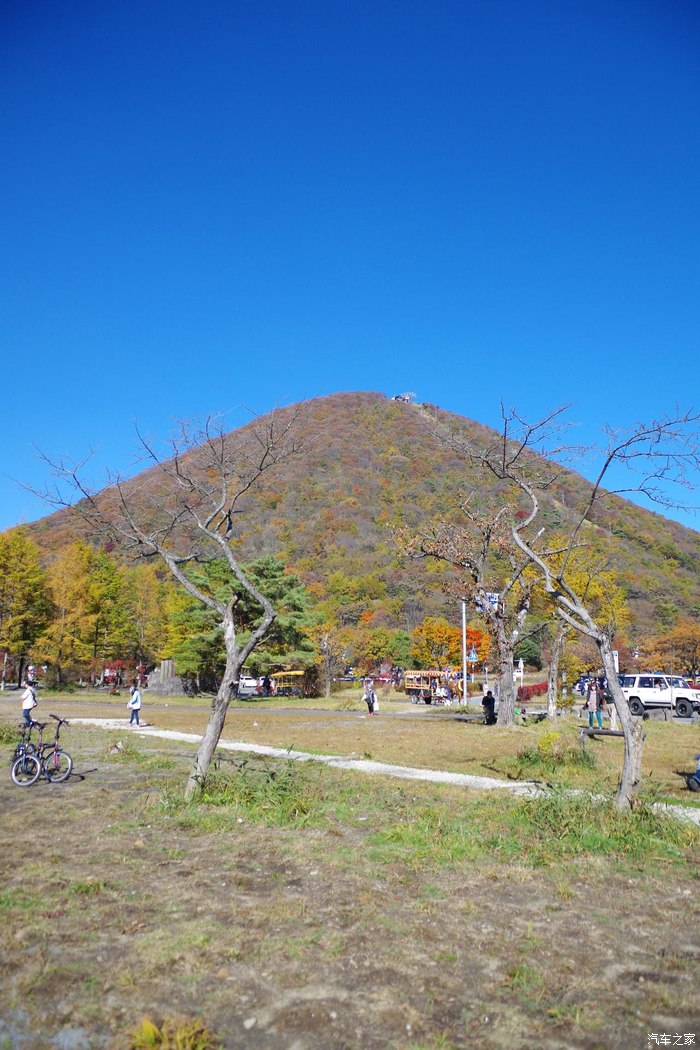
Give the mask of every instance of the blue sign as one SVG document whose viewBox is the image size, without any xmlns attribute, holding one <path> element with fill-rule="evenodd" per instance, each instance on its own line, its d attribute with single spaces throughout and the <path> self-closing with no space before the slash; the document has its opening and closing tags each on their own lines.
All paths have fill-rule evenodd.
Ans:
<svg viewBox="0 0 700 1050">
<path fill-rule="evenodd" d="M 478 661 L 478 655 L 475 649 L 473 647 L 468 656 L 469 662 L 473 663 Z"/>
</svg>

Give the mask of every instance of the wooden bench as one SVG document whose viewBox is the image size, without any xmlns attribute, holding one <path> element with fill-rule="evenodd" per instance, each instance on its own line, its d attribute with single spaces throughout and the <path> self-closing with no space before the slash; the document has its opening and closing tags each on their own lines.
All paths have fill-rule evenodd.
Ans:
<svg viewBox="0 0 700 1050">
<path fill-rule="evenodd" d="M 594 728 L 581 728 L 580 735 L 583 744 L 587 738 L 595 738 L 599 736 L 608 737 L 624 737 L 624 732 L 620 730 L 612 730 L 593 727 Z"/>
</svg>

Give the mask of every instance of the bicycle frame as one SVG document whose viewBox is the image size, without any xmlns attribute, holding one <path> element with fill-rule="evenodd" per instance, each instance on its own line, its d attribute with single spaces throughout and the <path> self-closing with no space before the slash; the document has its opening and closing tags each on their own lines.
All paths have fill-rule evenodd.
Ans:
<svg viewBox="0 0 700 1050">
<path fill-rule="evenodd" d="M 44 743 L 42 739 L 43 730 L 49 723 L 41 724 L 38 754 L 43 768 L 45 768 L 47 761 L 51 761 L 52 754 L 55 757 L 59 751 L 58 743 L 60 735 L 60 729 L 63 724 L 69 725 L 68 721 L 52 714 L 49 716 L 57 722 L 53 741 Z M 44 752 L 52 752 L 47 756 Z"/>
<path fill-rule="evenodd" d="M 32 719 L 29 723 L 23 722 L 18 724 L 21 731 L 21 736 L 20 740 L 16 746 L 15 751 L 12 757 L 12 762 L 26 754 L 35 754 L 39 752 L 42 744 L 41 736 L 48 723 L 41 723 Z M 32 732 L 36 727 L 39 732 L 39 740 L 37 745 L 33 744 L 31 738 Z"/>
</svg>

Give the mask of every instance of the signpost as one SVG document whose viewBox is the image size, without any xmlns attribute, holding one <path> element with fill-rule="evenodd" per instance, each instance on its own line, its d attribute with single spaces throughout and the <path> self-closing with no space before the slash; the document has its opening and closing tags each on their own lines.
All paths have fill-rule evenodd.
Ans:
<svg viewBox="0 0 700 1050">
<path fill-rule="evenodd" d="M 478 655 L 474 647 L 470 651 L 468 658 L 469 662 L 472 666 L 471 679 L 473 683 L 474 677 L 473 670 L 473 666 L 478 660 Z"/>
</svg>

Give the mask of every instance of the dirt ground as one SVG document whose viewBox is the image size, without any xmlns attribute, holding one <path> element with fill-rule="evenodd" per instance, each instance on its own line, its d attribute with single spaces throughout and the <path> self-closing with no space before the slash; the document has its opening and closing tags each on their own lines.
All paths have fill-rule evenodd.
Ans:
<svg viewBox="0 0 700 1050">
<path fill-rule="evenodd" d="M 149 746 L 144 760 L 114 760 L 107 752 L 114 735 L 82 729 L 70 737 L 77 768 L 67 784 L 16 788 L 6 772 L 0 780 L 0 908 L 4 925 L 0 953 L 0 1047 L 9 1050 L 127 1050 L 131 1033 L 143 1017 L 203 1017 L 228 1050 L 433 1050 L 453 1048 L 645 1048 L 650 1034 L 700 1038 L 700 880 L 694 871 L 660 863 L 657 869 L 597 857 L 583 858 L 576 864 L 537 868 L 498 858 L 437 868 L 376 859 L 371 840 L 373 817 L 360 813 L 324 829 L 279 830 L 240 820 L 227 829 L 170 813 L 161 803 L 169 784 L 180 789 L 188 755 L 182 745 Z M 158 760 L 172 755 L 172 769 Z"/>
</svg>

